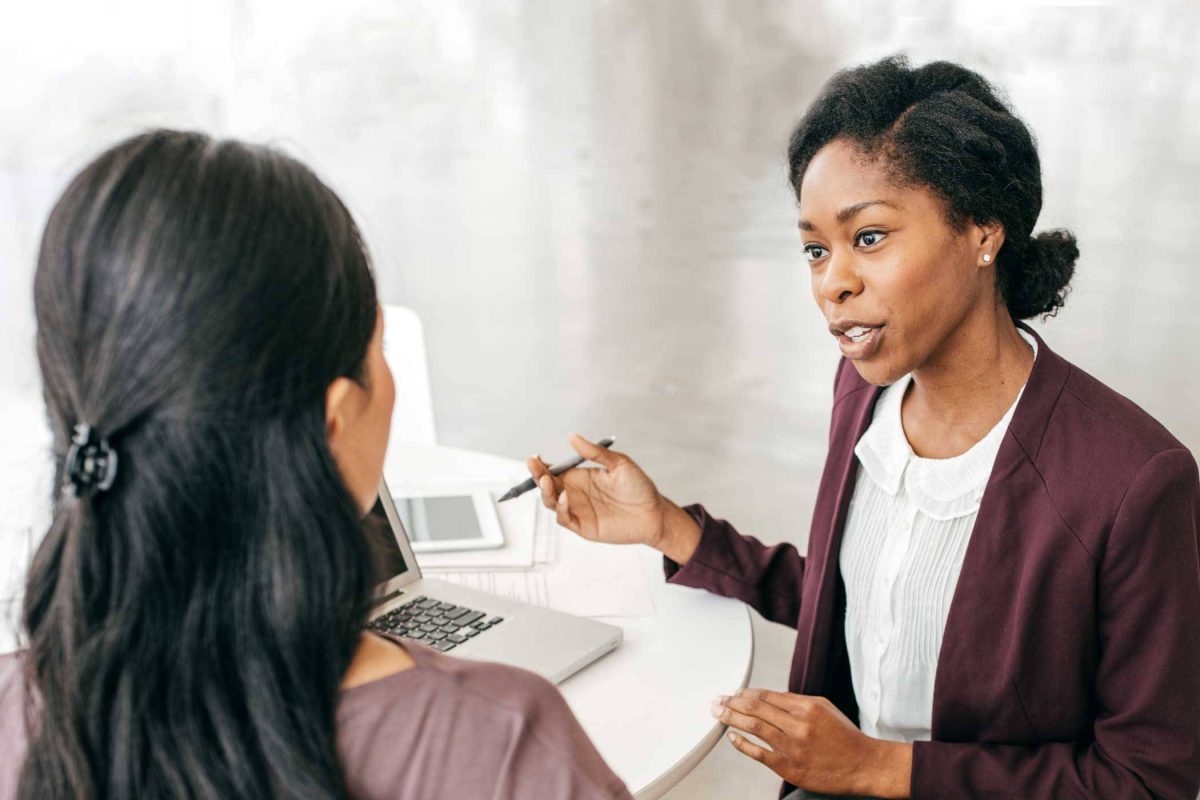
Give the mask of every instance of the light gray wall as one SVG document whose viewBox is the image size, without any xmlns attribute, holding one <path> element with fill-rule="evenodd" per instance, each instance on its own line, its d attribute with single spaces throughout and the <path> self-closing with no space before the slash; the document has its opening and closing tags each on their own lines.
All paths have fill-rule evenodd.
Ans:
<svg viewBox="0 0 1200 800">
<path fill-rule="evenodd" d="M 832 370 L 837 354 L 810 297 L 782 158 L 788 132 L 832 70 L 904 49 L 918 62 L 943 57 L 975 67 L 1004 87 L 1041 142 L 1046 199 L 1040 227 L 1074 228 L 1083 252 L 1069 304 L 1041 330 L 1054 348 L 1148 409 L 1193 450 L 1200 453 L 1200 322 L 1194 310 L 1200 289 L 1194 230 L 1200 214 L 1200 6 L 1191 1 L 1110 3 L 874 0 L 806 2 L 581 2 L 218 0 L 186 5 L 165 0 L 88 3 L 79 0 L 6 7 L 0 40 L 0 397 L 35 387 L 30 289 L 36 243 L 47 211 L 68 178 L 103 146 L 148 126 L 180 126 L 275 143 L 312 164 L 343 196 L 364 227 L 385 301 L 411 305 L 425 320 L 439 433 L 444 443 L 512 456 L 565 454 L 565 433 L 615 434 L 672 498 L 701 501 L 764 539 L 804 542 L 825 447 Z M 772 796 L 773 776 L 722 745 L 671 797 Z M 761 621 L 754 684 L 782 689 L 792 638 Z"/>
<path fill-rule="evenodd" d="M 0 35 L 0 108 L 0 392 L 35 385 L 29 288 L 37 238 L 49 206 L 69 176 L 102 146 L 149 125 L 183 126 L 277 143 L 313 164 L 343 195 L 364 225 L 386 301 L 410 304 L 425 319 L 442 441 L 514 456 L 562 453 L 565 432 L 615 433 L 671 494 L 708 501 L 765 536 L 802 539 L 822 457 L 834 343 L 824 336 L 806 284 L 781 157 L 789 129 L 832 69 L 904 49 L 918 61 L 944 56 L 978 68 L 1006 89 L 1041 141 L 1047 194 L 1041 227 L 1067 225 L 1077 232 L 1084 255 L 1067 309 L 1043 328 L 1052 345 L 1147 408 L 1194 449 L 1200 447 L 1195 299 L 1200 289 L 1193 251 L 1200 117 L 1197 7 L 1185 2 L 1102 5 L 966 2 L 347 2 L 215 2 L 188 5 L 137 0 L 121 4 L 61 3 L 26 5 Z"/>
</svg>

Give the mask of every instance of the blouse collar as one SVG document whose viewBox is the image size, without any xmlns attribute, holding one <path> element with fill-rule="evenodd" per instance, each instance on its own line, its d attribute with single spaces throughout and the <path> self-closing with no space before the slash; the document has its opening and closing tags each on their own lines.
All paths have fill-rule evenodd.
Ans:
<svg viewBox="0 0 1200 800">
<path fill-rule="evenodd" d="M 855 453 L 870 479 L 888 495 L 897 496 L 903 487 L 918 510 L 934 519 L 952 519 L 977 511 L 1002 439 L 1024 391 L 1024 385 L 1011 406 L 986 436 L 961 455 L 946 459 L 921 458 L 914 453 L 904 433 L 901 416 L 902 400 L 912 378 L 910 373 L 885 389 L 878 400 L 871 423 L 855 447 Z M 1038 342 L 1023 330 L 1017 330 L 1032 347 L 1036 361 Z"/>
</svg>

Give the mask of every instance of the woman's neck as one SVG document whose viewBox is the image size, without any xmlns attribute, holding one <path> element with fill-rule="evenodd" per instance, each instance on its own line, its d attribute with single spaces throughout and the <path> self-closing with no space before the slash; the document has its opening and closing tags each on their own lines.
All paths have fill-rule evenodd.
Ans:
<svg viewBox="0 0 1200 800">
<path fill-rule="evenodd" d="M 395 641 L 370 633 L 363 633 L 356 653 L 342 681 L 341 688 L 345 690 L 389 676 L 408 669 L 414 665 L 411 656 Z"/>
<path fill-rule="evenodd" d="M 942 346 L 923 364 L 913 371 L 913 378 L 902 404 L 902 419 L 906 435 L 916 455 L 928 458 L 950 458 L 967 451 L 990 431 L 1012 405 L 1031 373 L 1034 360 L 1032 349 L 1022 337 L 1005 308 L 1000 307 L 996 313 L 967 321 L 948 336 Z"/>
</svg>

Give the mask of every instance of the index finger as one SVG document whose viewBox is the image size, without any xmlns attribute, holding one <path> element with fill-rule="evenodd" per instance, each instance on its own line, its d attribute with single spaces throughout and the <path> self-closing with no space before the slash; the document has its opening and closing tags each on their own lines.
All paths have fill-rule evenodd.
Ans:
<svg viewBox="0 0 1200 800">
<path fill-rule="evenodd" d="M 738 691 L 735 696 L 771 705 L 787 713 L 795 713 L 807 707 L 813 702 L 813 698 L 798 694 L 755 688 L 746 688 Z"/>
<path fill-rule="evenodd" d="M 735 695 L 719 699 L 718 704 L 744 718 L 752 718 L 766 724 L 769 728 L 783 731 L 789 727 L 793 719 L 788 712 L 760 698 Z M 768 734 L 772 732 L 757 726 L 748 727 L 744 724 L 734 724 L 733 718 L 727 719 L 722 715 L 721 719 L 727 723 L 760 737 L 774 745 Z"/>
<path fill-rule="evenodd" d="M 534 479 L 535 483 L 539 481 L 542 475 L 548 474 L 548 465 L 541 459 L 540 455 L 531 455 L 526 460 L 526 467 Z"/>
</svg>

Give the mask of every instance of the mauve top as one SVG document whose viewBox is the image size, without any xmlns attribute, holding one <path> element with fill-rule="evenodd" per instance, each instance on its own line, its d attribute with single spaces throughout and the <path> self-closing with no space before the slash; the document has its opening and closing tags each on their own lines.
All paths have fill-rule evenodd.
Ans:
<svg viewBox="0 0 1200 800">
<path fill-rule="evenodd" d="M 517 668 L 450 657 L 419 644 L 402 643 L 415 665 L 409 669 L 341 692 L 337 714 L 337 743 L 350 794 L 358 800 L 434 800 L 438 798 L 570 800 L 607 800 L 632 798 L 622 781 L 606 765 L 554 686 L 539 676 Z M 26 748 L 23 690 L 19 658 L 12 654 L 0 656 L 0 800 L 13 799 Z"/>
</svg>

